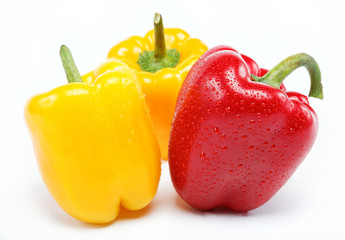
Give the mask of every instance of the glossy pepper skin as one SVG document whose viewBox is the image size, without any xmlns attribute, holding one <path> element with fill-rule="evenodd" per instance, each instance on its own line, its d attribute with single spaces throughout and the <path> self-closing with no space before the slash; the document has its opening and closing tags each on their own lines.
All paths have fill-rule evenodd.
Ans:
<svg viewBox="0 0 345 240">
<path fill-rule="evenodd" d="M 25 108 L 25 117 L 32 139 L 39 169 L 45 184 L 56 201 L 68 214 L 80 220 L 91 223 L 105 223 L 113 221 L 118 215 L 120 205 L 129 210 L 135 210 L 142 209 L 150 203 L 156 193 L 160 177 L 161 166 L 159 147 L 155 137 L 152 124 L 140 85 L 132 70 L 123 65 L 101 75 L 91 84 L 76 82 L 61 86 L 46 93 L 37 95 L 30 99 Z"/>
<path fill-rule="evenodd" d="M 312 78 L 311 96 L 322 98 L 322 89 L 320 72 L 316 62 L 309 56 L 305 54 L 299 54 L 286 59 L 271 70 L 263 77 L 251 76 L 251 73 L 259 75 L 266 70 L 261 70 L 253 60 L 249 61 L 230 47 L 220 46 L 206 52 L 191 69 L 182 87 L 179 95 L 169 143 L 169 164 L 171 177 L 174 187 L 181 198 L 197 209 L 206 210 L 220 206 L 224 206 L 234 211 L 246 212 L 262 205 L 270 199 L 286 182 L 307 155 L 311 148 L 317 135 L 318 123 L 316 114 L 309 104 L 306 96 L 293 92 L 287 92 L 279 88 L 283 79 L 295 69 L 300 66 L 306 66 Z M 271 83 L 273 78 L 274 87 L 262 82 L 266 81 Z"/>
<path fill-rule="evenodd" d="M 121 61 L 126 64 L 135 71 L 141 84 L 142 90 L 145 95 L 146 102 L 149 107 L 150 113 L 154 126 L 155 131 L 161 150 L 162 158 L 167 159 L 168 145 L 170 130 L 175 108 L 176 100 L 181 86 L 191 67 L 202 54 L 207 50 L 207 46 L 200 40 L 192 37 L 184 30 L 176 28 L 165 28 L 164 31 L 166 49 L 175 49 L 181 54 L 177 65 L 172 68 L 164 68 L 153 73 L 141 69 L 138 63 L 139 55 L 146 51 L 152 51 L 155 49 L 154 30 L 149 31 L 144 37 L 137 36 L 133 36 L 121 42 L 113 47 L 108 54 L 108 60 L 116 59 Z M 98 76 L 98 72 L 91 72 L 83 76 L 84 81 L 91 81 Z M 107 66 L 111 69 L 111 65 Z"/>
</svg>

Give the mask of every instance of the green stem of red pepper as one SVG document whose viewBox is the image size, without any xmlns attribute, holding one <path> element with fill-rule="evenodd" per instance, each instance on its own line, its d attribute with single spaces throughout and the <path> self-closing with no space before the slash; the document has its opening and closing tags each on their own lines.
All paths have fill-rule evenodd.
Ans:
<svg viewBox="0 0 345 240">
<path fill-rule="evenodd" d="M 83 82 L 80 74 L 76 66 L 72 55 L 68 47 L 64 45 L 63 44 L 60 48 L 60 56 L 65 72 L 68 82 L 68 83 L 77 82 Z"/>
<path fill-rule="evenodd" d="M 277 88 L 279 88 L 284 79 L 295 70 L 300 67 L 304 67 L 308 70 L 310 77 L 311 81 L 311 85 L 309 93 L 309 97 L 313 97 L 323 99 L 323 87 L 321 81 L 321 73 L 318 65 L 314 58 L 309 55 L 304 53 L 293 55 L 287 58 L 282 61 L 268 72 L 262 77 L 258 77 L 254 75 L 251 75 L 252 79 L 258 82 L 261 82 Z"/>
</svg>

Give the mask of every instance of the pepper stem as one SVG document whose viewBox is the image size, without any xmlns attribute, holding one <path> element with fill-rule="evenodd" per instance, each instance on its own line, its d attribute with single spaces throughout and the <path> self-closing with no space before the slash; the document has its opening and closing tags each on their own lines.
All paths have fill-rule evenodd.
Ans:
<svg viewBox="0 0 345 240">
<path fill-rule="evenodd" d="M 140 53 L 138 58 L 137 63 L 142 71 L 153 73 L 165 68 L 172 68 L 176 67 L 179 62 L 180 58 L 180 53 L 175 49 L 166 49 L 166 45 L 165 38 L 163 23 L 161 15 L 159 13 L 155 13 L 154 22 L 154 50 L 150 51 L 144 51 Z"/>
<path fill-rule="evenodd" d="M 157 13 L 155 13 L 154 22 L 154 56 L 155 60 L 159 60 L 158 61 L 162 59 L 166 56 L 166 46 L 165 39 L 163 22 L 161 14 Z"/>
<path fill-rule="evenodd" d="M 64 45 L 63 44 L 60 48 L 60 56 L 65 72 L 68 82 L 68 83 L 77 82 L 83 82 L 80 74 L 76 66 L 72 55 L 68 47 Z"/>
<path fill-rule="evenodd" d="M 262 77 L 258 77 L 251 74 L 252 80 L 264 83 L 274 87 L 279 88 L 284 79 L 295 70 L 300 67 L 304 67 L 308 70 L 310 77 L 311 81 L 311 85 L 309 93 L 309 97 L 313 97 L 323 99 L 323 87 L 321 81 L 321 73 L 318 65 L 314 58 L 309 55 L 304 53 L 299 53 L 301 54 L 296 54 L 291 56 L 287 58 L 282 61 L 268 72 Z"/>
</svg>

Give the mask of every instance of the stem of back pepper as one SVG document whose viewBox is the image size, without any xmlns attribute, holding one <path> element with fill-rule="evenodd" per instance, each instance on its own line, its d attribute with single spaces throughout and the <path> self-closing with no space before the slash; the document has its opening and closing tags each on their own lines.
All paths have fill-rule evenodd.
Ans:
<svg viewBox="0 0 345 240">
<path fill-rule="evenodd" d="M 68 82 L 68 83 L 77 82 L 83 82 L 80 74 L 76 66 L 72 55 L 68 47 L 64 45 L 63 44 L 60 48 L 60 56 L 65 72 Z"/>
<path fill-rule="evenodd" d="M 251 75 L 252 80 L 264 83 L 274 87 L 279 88 L 284 79 L 289 75 L 295 70 L 300 67 L 304 67 L 308 70 L 310 77 L 311 81 L 311 85 L 308 97 L 313 97 L 323 99 L 323 87 L 321 81 L 321 73 L 318 65 L 314 58 L 309 55 L 304 53 L 299 53 L 301 54 L 296 54 L 291 56 L 287 58 L 282 61 L 263 76 L 262 77 L 258 77 L 254 75 Z"/>
<path fill-rule="evenodd" d="M 155 12 L 154 23 L 154 57 L 156 61 L 160 61 L 162 59 L 166 56 L 166 47 L 163 22 L 161 15 L 162 14 L 156 13 Z"/>
<path fill-rule="evenodd" d="M 155 13 L 154 22 L 154 51 L 143 51 L 139 56 L 137 63 L 142 71 L 154 73 L 161 69 L 166 68 L 174 68 L 179 63 L 180 57 L 180 52 L 177 51 L 177 49 L 166 49 L 166 44 L 164 30 L 163 21 L 160 13 Z"/>
</svg>

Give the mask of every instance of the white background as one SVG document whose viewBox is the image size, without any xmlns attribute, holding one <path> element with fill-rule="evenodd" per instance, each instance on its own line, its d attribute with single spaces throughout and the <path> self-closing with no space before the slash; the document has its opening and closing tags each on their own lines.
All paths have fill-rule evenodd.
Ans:
<svg viewBox="0 0 345 240">
<path fill-rule="evenodd" d="M 103 1 L 45 1 L 41 0 L 19 1 L 0 0 L 0 155 L 0 239 L 175 239 L 341 239 L 345 239 L 344 209 L 345 199 L 344 189 L 345 177 L 344 144 L 345 124 L 344 103 L 345 79 L 344 75 L 345 55 L 344 7 L 341 0 L 304 1 L 300 0 L 278 1 L 185 1 L 176 0 L 167 2 L 146 0 L 137 2 L 121 0 Z M 67 44 L 71 50 L 81 73 L 86 73 L 104 60 L 109 49 L 118 42 L 132 35 L 143 35 L 152 28 L 153 15 L 156 11 L 161 13 L 166 27 L 177 27 L 185 29 L 190 35 L 201 39 L 210 47 L 220 44 L 227 44 L 252 57 L 263 67 L 270 68 L 287 56 L 304 51 L 313 56 L 318 62 L 322 71 L 325 100 L 310 99 L 311 104 L 317 113 L 320 121 L 319 133 L 313 149 L 289 181 L 268 203 L 245 216 L 223 210 L 207 212 L 201 212 L 193 209 L 180 200 L 172 187 L 166 162 L 162 167 L 162 177 L 157 195 L 150 206 L 136 213 L 122 213 L 116 221 L 109 225 L 101 226 L 86 224 L 72 218 L 61 210 L 50 195 L 41 179 L 23 117 L 24 103 L 31 95 L 49 90 L 67 82 L 58 54 L 60 44 Z M 308 93 L 309 77 L 304 68 L 292 74 L 285 82 L 288 89 Z"/>
</svg>

